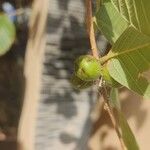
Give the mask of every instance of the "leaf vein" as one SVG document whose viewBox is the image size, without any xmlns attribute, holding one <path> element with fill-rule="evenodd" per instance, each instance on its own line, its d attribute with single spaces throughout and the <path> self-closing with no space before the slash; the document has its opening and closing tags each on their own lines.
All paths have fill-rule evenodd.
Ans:
<svg viewBox="0 0 150 150">
<path fill-rule="evenodd" d="M 129 49 L 124 50 L 123 52 L 118 52 L 120 53 L 116 52 L 115 53 L 111 51 L 111 52 L 108 59 L 109 59 L 120 56 L 124 54 L 129 53 L 133 51 L 142 49 L 142 48 L 150 46 L 150 42 L 147 43 L 142 45 Z"/>
<path fill-rule="evenodd" d="M 136 4 L 134 0 L 133 1 L 133 8 L 135 9 L 133 9 L 135 13 L 136 21 L 137 19 L 138 28 L 141 32 L 140 22 L 138 16 L 137 9 L 136 8 Z M 133 22 L 133 24 L 134 24 L 134 23 Z"/>
<path fill-rule="evenodd" d="M 138 83 L 137 85 L 137 83 L 134 79 L 131 74 L 126 67 L 126 66 L 123 60 L 120 59 L 120 60 L 122 63 L 124 67 L 123 66 L 124 70 L 126 70 L 127 73 L 129 77 L 134 83 L 134 84 L 141 93 L 143 93 L 143 91 L 140 87 Z M 130 67 L 132 67 L 131 65 Z"/>
<path fill-rule="evenodd" d="M 146 14 L 144 6 L 142 0 L 141 1 L 141 5 L 144 16 L 148 24 L 149 25 L 150 25 L 149 20 Z"/>
</svg>

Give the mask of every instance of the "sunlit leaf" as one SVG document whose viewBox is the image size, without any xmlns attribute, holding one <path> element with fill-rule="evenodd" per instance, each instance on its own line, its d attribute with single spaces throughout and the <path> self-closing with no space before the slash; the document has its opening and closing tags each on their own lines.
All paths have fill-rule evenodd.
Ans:
<svg viewBox="0 0 150 150">
<path fill-rule="evenodd" d="M 118 121 L 118 125 L 120 128 L 121 136 L 124 142 L 127 149 L 128 150 L 139 150 L 139 148 L 134 135 L 125 117 L 124 118 L 124 114 L 121 111 L 120 102 L 118 96 L 118 89 L 112 88 L 110 94 L 110 103 L 111 107 L 113 107 L 116 113 L 116 116 Z"/>
<path fill-rule="evenodd" d="M 116 88 L 112 88 L 110 92 L 110 105 L 115 108 L 120 109 L 121 108 L 118 95 L 118 89 Z"/>
<path fill-rule="evenodd" d="M 3 55 L 4 54 L 9 50 L 13 43 L 14 42 L 16 33 L 14 24 L 12 23 L 7 15 L 1 14 L 0 15 L 0 55 Z"/>
<path fill-rule="evenodd" d="M 124 31 L 128 26 L 132 26 L 141 32 L 147 35 L 150 35 L 150 4 L 148 0 L 107 0 L 103 0 L 99 9 L 99 10 L 96 15 L 96 21 L 99 28 L 109 41 L 113 44 Z"/>
<path fill-rule="evenodd" d="M 150 35 L 150 5 L 149 0 L 111 0 L 112 4 L 115 6 L 122 16 L 124 18 L 133 26 L 138 30 L 143 33 L 147 35 Z"/>
<path fill-rule="evenodd" d="M 124 142 L 126 147 L 127 147 L 127 150 L 139 150 L 139 148 L 134 135 L 132 132 L 132 131 L 127 121 L 122 112 L 118 109 L 117 112 L 118 116 L 119 124 L 121 130 L 122 138 Z"/>
<path fill-rule="evenodd" d="M 110 53 L 106 56 L 109 60 L 107 64 L 110 75 L 117 81 L 121 84 L 143 96 L 146 98 L 150 98 L 150 79 L 147 74 L 150 69 L 150 10 L 150 4 L 148 0 L 118 0 L 103 0 L 99 9 L 96 15 L 96 22 L 98 27 L 106 37 L 112 44 L 112 49 Z"/>
<path fill-rule="evenodd" d="M 111 0 L 105 0 L 100 7 L 99 11 L 96 14 L 96 18 L 95 16 L 96 23 L 98 27 L 101 31 L 104 34 L 111 44 L 113 44 L 123 32 L 128 26 L 129 23 L 125 20 L 110 1 Z"/>
<path fill-rule="evenodd" d="M 125 32 L 121 35 L 112 48 L 112 50 L 108 55 L 109 59 L 108 64 L 108 68 L 111 76 L 117 81 L 123 85 L 145 97 L 146 98 L 150 98 L 150 82 L 146 77 L 145 72 L 150 69 L 150 37 L 143 34 L 139 32 L 135 29 L 132 27 L 128 27 Z"/>
</svg>

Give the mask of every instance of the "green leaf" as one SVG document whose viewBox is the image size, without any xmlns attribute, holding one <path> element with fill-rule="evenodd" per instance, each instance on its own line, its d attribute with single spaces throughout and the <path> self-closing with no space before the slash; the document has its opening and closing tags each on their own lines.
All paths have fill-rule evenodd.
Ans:
<svg viewBox="0 0 150 150">
<path fill-rule="evenodd" d="M 110 92 L 110 105 L 115 108 L 120 109 L 121 109 L 121 108 L 118 96 L 118 89 L 116 88 L 112 88 Z"/>
<path fill-rule="evenodd" d="M 150 10 L 150 5 L 148 0 L 103 0 L 100 8 L 96 15 L 96 22 L 99 28 L 104 34 L 108 40 L 112 43 L 113 47 L 111 52 L 105 57 L 109 60 L 108 64 L 108 69 L 111 76 L 117 81 L 121 84 L 147 98 L 150 98 L 150 70 L 149 72 L 150 66 Z"/>
<path fill-rule="evenodd" d="M 96 21 L 98 26 L 101 31 L 106 37 L 111 44 L 113 44 L 124 31 L 128 26 L 132 26 L 141 32 L 147 35 L 150 35 L 150 8 L 149 1 L 147 0 L 103 0 L 103 2 L 101 2 L 101 6 L 100 6 L 99 10 L 96 15 Z"/>
<path fill-rule="evenodd" d="M 8 16 L 3 14 L 0 14 L 0 55 L 4 55 L 10 48 L 13 43 L 14 42 L 16 33 L 14 24 L 10 21 Z"/>
<path fill-rule="evenodd" d="M 122 138 L 124 142 L 127 149 L 130 150 L 139 150 L 139 148 L 134 135 L 132 132 L 132 130 L 131 130 L 125 117 L 124 118 L 124 114 L 121 112 L 120 101 L 119 103 L 118 93 L 118 89 L 114 88 L 112 88 L 110 94 L 110 104 L 114 109 L 115 110 L 117 115 L 116 116 L 118 120 L 118 124 L 120 128 Z"/>
<path fill-rule="evenodd" d="M 111 44 L 113 44 L 123 32 L 128 26 L 129 24 L 122 16 L 117 10 L 114 6 L 110 1 L 111 0 L 105 0 L 100 7 L 100 8 L 95 17 L 96 17 L 96 23 L 98 27 L 101 31 L 106 37 Z"/>
<path fill-rule="evenodd" d="M 150 5 L 149 0 L 118 0 L 120 1 L 116 0 L 111 0 L 113 5 L 115 6 L 122 16 L 124 18 L 129 22 L 130 22 L 130 25 L 134 26 L 136 29 L 143 33 L 147 35 L 150 35 Z"/>
<path fill-rule="evenodd" d="M 132 132 L 132 131 L 127 121 L 122 112 L 118 109 L 117 112 L 118 116 L 119 124 L 121 130 L 122 136 L 122 138 L 127 148 L 127 150 L 139 150 L 139 148 L 134 135 Z"/>
<path fill-rule="evenodd" d="M 108 69 L 111 76 L 117 81 L 128 88 L 142 95 L 146 98 L 150 98 L 150 80 L 147 75 L 150 68 L 150 37 L 143 34 L 138 31 L 132 27 L 128 27 L 125 31 L 116 42 L 112 48 L 112 50 L 107 56 L 109 60 L 107 64 Z"/>
</svg>

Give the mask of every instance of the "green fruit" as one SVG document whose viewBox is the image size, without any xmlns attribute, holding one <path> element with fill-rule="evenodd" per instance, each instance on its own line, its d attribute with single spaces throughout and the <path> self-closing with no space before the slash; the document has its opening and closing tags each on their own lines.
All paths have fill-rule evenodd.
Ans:
<svg viewBox="0 0 150 150">
<path fill-rule="evenodd" d="M 100 60 L 98 60 L 92 56 L 90 55 L 83 55 L 76 59 L 75 64 L 75 72 L 76 76 L 82 80 L 87 81 L 91 81 L 95 80 L 99 78 L 101 74 L 101 65 L 99 61 Z"/>
<path fill-rule="evenodd" d="M 103 78 L 106 82 L 106 83 L 112 87 L 116 87 L 117 88 L 121 86 L 121 84 L 117 82 L 117 81 L 112 78 L 106 66 L 103 66 L 102 72 L 102 76 Z"/>
<path fill-rule="evenodd" d="M 93 86 L 93 82 L 91 81 L 84 81 L 79 78 L 75 75 L 73 75 L 71 79 L 71 82 L 74 88 L 78 89 L 82 89 L 90 87 L 92 84 Z"/>
</svg>

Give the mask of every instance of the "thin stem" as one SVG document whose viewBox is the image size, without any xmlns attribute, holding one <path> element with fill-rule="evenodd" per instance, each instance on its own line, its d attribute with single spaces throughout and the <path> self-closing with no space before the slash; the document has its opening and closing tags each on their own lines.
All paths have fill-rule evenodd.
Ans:
<svg viewBox="0 0 150 150">
<path fill-rule="evenodd" d="M 99 57 L 96 43 L 94 31 L 94 28 L 92 14 L 92 0 L 86 0 L 86 17 L 85 15 L 86 19 L 87 33 L 88 33 L 90 41 L 92 53 L 95 58 L 99 59 Z"/>
<path fill-rule="evenodd" d="M 108 54 L 102 57 L 101 58 L 101 64 L 104 64 L 108 62 L 110 58 L 108 55 Z"/>
<path fill-rule="evenodd" d="M 92 14 L 92 0 L 86 0 L 86 18 L 87 32 L 89 36 L 91 47 L 92 53 L 95 58 L 99 59 L 99 57 L 96 43 L 94 31 L 93 21 Z M 109 103 L 109 100 L 107 91 L 106 87 L 102 87 L 101 93 L 103 97 L 105 104 L 105 109 L 108 113 L 109 115 L 115 130 L 117 134 L 121 144 L 122 148 L 122 150 L 125 150 L 126 148 L 120 132 L 118 127 L 117 122 L 113 113 L 113 111 Z M 106 58 L 105 62 L 107 60 Z"/>
<path fill-rule="evenodd" d="M 122 150 L 126 150 L 126 147 L 122 138 L 122 136 L 119 130 L 119 128 L 115 117 L 112 109 L 109 103 L 109 99 L 106 87 L 102 87 L 104 88 L 101 88 L 101 93 L 103 97 L 104 101 L 104 108 L 108 113 L 112 122 L 114 128 L 119 139 L 122 149 Z"/>
</svg>

